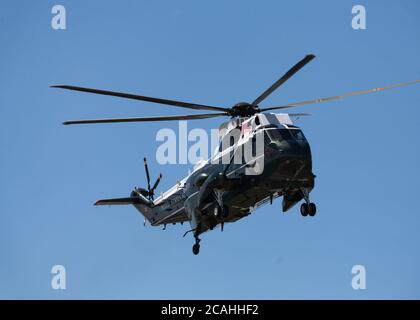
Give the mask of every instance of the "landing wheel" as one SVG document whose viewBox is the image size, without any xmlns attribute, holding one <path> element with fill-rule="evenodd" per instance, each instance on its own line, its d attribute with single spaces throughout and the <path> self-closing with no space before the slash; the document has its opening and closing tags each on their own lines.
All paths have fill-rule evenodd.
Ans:
<svg viewBox="0 0 420 320">
<path fill-rule="evenodd" d="M 301 215 L 305 217 L 309 214 L 309 207 L 307 203 L 305 202 L 306 203 L 302 203 L 300 209 Z"/>
<path fill-rule="evenodd" d="M 316 205 L 314 203 L 310 203 L 308 207 L 309 211 L 310 212 L 308 212 L 310 216 L 315 216 L 316 212 Z"/>
<path fill-rule="evenodd" d="M 194 255 L 198 255 L 200 250 L 200 245 L 198 244 L 194 244 L 192 248 L 192 250 L 194 254 Z"/>
</svg>

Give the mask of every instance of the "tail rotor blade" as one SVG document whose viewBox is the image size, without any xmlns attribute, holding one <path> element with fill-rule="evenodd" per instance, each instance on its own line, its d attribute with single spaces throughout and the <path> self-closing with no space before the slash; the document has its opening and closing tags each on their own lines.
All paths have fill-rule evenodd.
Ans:
<svg viewBox="0 0 420 320">
<path fill-rule="evenodd" d="M 156 180 L 156 181 L 153 186 L 151 190 L 152 192 L 153 195 L 155 190 L 159 184 L 162 177 L 162 174 L 160 174 Z"/>
<path fill-rule="evenodd" d="M 148 186 L 148 189 L 149 195 L 151 190 L 150 185 L 150 177 L 147 161 L 145 157 L 144 160 L 144 165 L 146 173 L 147 182 Z"/>
</svg>

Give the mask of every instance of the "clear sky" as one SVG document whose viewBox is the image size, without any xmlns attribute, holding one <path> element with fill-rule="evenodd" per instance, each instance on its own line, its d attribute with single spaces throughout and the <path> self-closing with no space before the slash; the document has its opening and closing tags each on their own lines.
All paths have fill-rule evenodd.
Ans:
<svg viewBox="0 0 420 320">
<path fill-rule="evenodd" d="M 127 196 L 134 186 L 145 186 L 142 156 L 148 156 L 153 177 L 163 172 L 159 193 L 188 173 L 189 165 L 158 165 L 155 158 L 157 130 L 163 127 L 177 129 L 177 123 L 116 124 L 66 127 L 60 124 L 64 120 L 77 118 L 142 116 L 195 113 L 191 111 L 142 102 L 47 88 L 52 84 L 69 84 L 123 91 L 206 104 L 230 106 L 239 101 L 251 101 L 307 53 L 314 53 L 318 57 L 266 100 L 264 106 L 311 99 L 420 78 L 419 1 L 190 1 L 0 1 L 0 148 L 0 298 L 73 299 L 99 298 L 140 299 L 224 298 L 269 299 L 312 298 L 317 299 L 420 298 L 420 208 L 418 204 L 420 99 L 420 85 L 294 109 L 298 112 L 310 112 L 314 115 L 298 121 L 311 144 L 316 185 L 311 198 L 319 206 L 316 218 L 302 218 L 297 206 L 285 214 L 281 213 L 281 200 L 259 209 L 243 220 L 203 235 L 200 256 L 191 253 L 192 236 L 182 237 L 189 226 L 143 227 L 143 217 L 132 207 L 92 207 L 93 202 L 101 198 Z M 356 31 L 351 28 L 351 7 L 363 3 L 367 11 L 367 29 Z M 67 273 L 67 290 L 52 290 L 50 269 L 55 265 L 64 265 Z M 53 30 L 51 8 L 56 4 L 63 4 L 67 11 L 67 30 Z M 367 273 L 367 290 L 353 290 L 351 268 L 358 264 L 364 265 Z M 220 118 L 188 123 L 189 128 L 211 129 L 218 126 Z"/>
</svg>

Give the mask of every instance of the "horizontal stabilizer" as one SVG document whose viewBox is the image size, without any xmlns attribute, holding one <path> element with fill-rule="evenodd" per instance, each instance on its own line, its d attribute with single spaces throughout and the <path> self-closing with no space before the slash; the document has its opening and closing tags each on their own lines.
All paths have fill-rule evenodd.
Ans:
<svg viewBox="0 0 420 320">
<path fill-rule="evenodd" d="M 139 203 L 139 198 L 137 197 L 126 197 L 124 198 L 105 199 L 99 200 L 93 205 L 126 205 L 135 204 Z"/>
</svg>

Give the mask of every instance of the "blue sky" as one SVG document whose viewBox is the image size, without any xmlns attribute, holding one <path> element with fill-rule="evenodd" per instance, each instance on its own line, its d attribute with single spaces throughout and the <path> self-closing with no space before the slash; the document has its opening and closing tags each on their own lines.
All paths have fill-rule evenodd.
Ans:
<svg viewBox="0 0 420 320">
<path fill-rule="evenodd" d="M 63 119 L 181 114 L 186 111 L 135 101 L 49 89 L 50 84 L 73 84 L 209 104 L 230 106 L 239 101 L 251 101 L 305 54 L 314 53 L 318 57 L 266 100 L 262 106 L 305 100 L 420 78 L 419 1 L 259 1 L 190 1 L 0 1 L 0 114 L 2 121 L 0 128 L 0 298 L 71 299 L 104 298 L 129 299 L 261 299 L 312 299 L 420 298 L 420 208 L 417 204 L 420 154 L 417 141 L 420 119 L 420 85 L 296 109 L 314 115 L 298 121 L 311 144 L 316 185 L 311 197 L 318 205 L 316 218 L 302 218 L 296 207 L 286 214 L 281 213 L 281 200 L 260 209 L 241 221 L 204 235 L 200 256 L 191 253 L 192 237 L 181 238 L 189 226 L 168 226 L 167 230 L 143 226 L 143 217 L 132 207 L 92 207 L 93 201 L 102 198 L 128 195 L 132 187 L 145 184 L 142 157 L 148 155 L 152 176 L 162 172 L 164 177 L 158 191 L 168 188 L 188 171 L 189 165 L 158 165 L 154 157 L 158 142 L 154 139 L 160 127 L 177 129 L 177 123 L 121 124 L 71 127 L 61 126 Z M 358 32 L 351 28 L 351 7 L 356 4 L 366 5 L 368 29 Z M 67 30 L 51 29 L 51 7 L 56 4 L 65 5 L 67 12 Z M 357 264 L 365 265 L 367 273 L 367 289 L 355 291 L 351 286 L 351 267 Z M 67 290 L 51 289 L 51 267 L 58 264 L 65 265 L 67 273 Z M 188 122 L 189 128 L 216 128 L 220 119 Z"/>
</svg>

